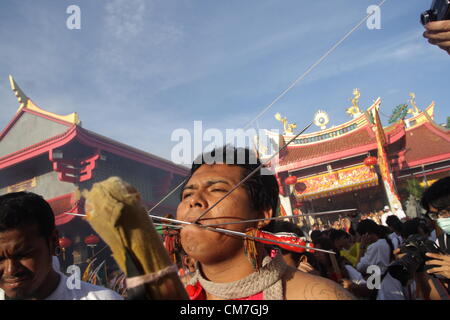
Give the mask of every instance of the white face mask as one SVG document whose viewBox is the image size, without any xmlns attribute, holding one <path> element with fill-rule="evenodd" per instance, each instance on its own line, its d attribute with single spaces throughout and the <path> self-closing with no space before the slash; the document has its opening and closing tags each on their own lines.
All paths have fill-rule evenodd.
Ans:
<svg viewBox="0 0 450 320">
<path fill-rule="evenodd" d="M 441 218 L 437 219 L 437 225 L 448 235 L 450 235 L 450 217 L 448 218 Z"/>
</svg>

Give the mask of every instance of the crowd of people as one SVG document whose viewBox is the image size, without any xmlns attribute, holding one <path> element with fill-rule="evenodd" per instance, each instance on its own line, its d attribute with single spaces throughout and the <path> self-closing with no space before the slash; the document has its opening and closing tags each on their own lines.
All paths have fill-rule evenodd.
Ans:
<svg viewBox="0 0 450 320">
<path fill-rule="evenodd" d="M 271 219 L 279 207 L 278 186 L 274 175 L 263 175 L 255 170 L 261 162 L 251 163 L 252 153 L 247 149 L 225 147 L 202 155 L 194 163 L 182 191 L 176 217 L 180 221 L 190 223 L 177 232 L 169 232 L 177 245 L 171 245 L 175 257 L 180 257 L 179 268 L 185 272 L 178 272 L 191 300 L 231 300 L 308 300 L 375 299 L 384 300 L 445 299 L 448 295 L 450 272 L 449 224 L 450 216 L 450 177 L 442 178 L 424 192 L 421 205 L 428 212 L 419 218 L 409 219 L 396 207 L 392 213 L 387 206 L 382 212 L 342 218 L 327 228 L 315 225 L 308 233 L 292 222 Z M 76 288 L 67 285 L 67 276 L 53 266 L 53 260 L 60 250 L 52 209 L 42 197 L 28 192 L 0 195 L 0 299 L 124 299 L 114 291 L 81 281 Z M 304 239 L 304 245 L 309 241 L 313 244 L 307 251 L 273 243 L 255 240 L 262 232 L 284 239 Z M 245 236 L 234 236 L 205 227 L 211 224 Z M 231 152 L 234 161 L 231 166 L 219 156 L 229 157 Z M 248 177 L 241 186 L 230 192 L 244 177 Z M 151 276 L 153 280 L 164 275 L 159 273 Z M 221 198 L 220 205 L 213 206 Z M 213 164 L 206 159 L 215 159 Z M 242 165 L 238 159 L 245 159 Z"/>
<path fill-rule="evenodd" d="M 340 219 L 331 225 L 314 225 L 310 232 L 306 232 L 292 222 L 268 220 L 277 213 L 279 188 L 275 177 L 270 175 L 253 174 L 238 188 L 230 192 L 243 179 L 256 170 L 261 163 L 249 163 L 249 150 L 244 150 L 245 164 L 238 163 L 240 149 L 233 149 L 234 165 L 227 165 L 229 158 L 210 163 L 204 159 L 215 159 L 216 150 L 195 160 L 183 190 L 176 216 L 178 220 L 191 223 L 177 233 L 179 273 L 190 299 L 195 300 L 209 299 L 250 300 L 266 299 L 305 300 L 375 299 L 382 300 L 448 299 L 450 272 L 450 176 L 439 180 L 424 192 L 421 204 L 426 213 L 421 217 L 408 219 L 399 206 L 387 207 L 380 211 Z M 41 196 L 28 192 L 17 192 L 0 196 L 0 300 L 24 299 L 43 300 L 122 300 L 123 296 L 112 290 L 81 281 L 69 286 L 67 276 L 59 270 L 55 257 L 60 254 L 59 238 L 52 209 Z M 293 250 L 253 240 L 262 230 L 274 235 L 309 240 L 317 250 Z M 423 35 L 432 44 L 450 53 L 450 20 L 429 22 Z M 246 239 L 205 228 L 211 222 L 234 232 L 248 235 Z M 150 275 L 152 280 L 164 277 L 164 272 Z M 227 155 L 229 150 L 220 150 L 222 155 Z M 220 200 L 220 205 L 214 206 Z"/>
</svg>

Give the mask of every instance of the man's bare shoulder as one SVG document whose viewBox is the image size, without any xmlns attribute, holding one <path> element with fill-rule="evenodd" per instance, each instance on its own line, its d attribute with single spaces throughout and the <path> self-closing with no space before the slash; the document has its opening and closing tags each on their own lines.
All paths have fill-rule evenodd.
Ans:
<svg viewBox="0 0 450 320">
<path fill-rule="evenodd" d="M 328 279 L 310 274 L 300 271 L 294 271 L 288 279 L 286 283 L 286 299 L 289 300 L 355 300 L 355 297 L 350 292 L 346 290 L 338 284 Z"/>
</svg>

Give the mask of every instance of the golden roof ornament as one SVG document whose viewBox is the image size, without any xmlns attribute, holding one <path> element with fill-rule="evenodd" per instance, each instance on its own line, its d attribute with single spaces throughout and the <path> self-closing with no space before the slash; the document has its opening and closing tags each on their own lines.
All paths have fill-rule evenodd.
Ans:
<svg viewBox="0 0 450 320">
<path fill-rule="evenodd" d="M 33 103 L 33 101 L 27 96 L 25 94 L 22 90 L 17 84 L 12 76 L 13 75 L 9 75 L 9 79 L 12 90 L 18 99 L 19 103 L 19 107 L 17 111 L 18 112 L 25 108 L 32 111 L 60 120 L 67 122 L 72 124 L 81 126 L 81 122 L 79 118 L 77 113 L 72 113 L 68 115 L 62 116 L 42 109 Z"/>
<path fill-rule="evenodd" d="M 351 98 L 352 106 L 346 109 L 346 113 L 350 115 L 353 118 L 355 118 L 361 115 L 362 114 L 358 104 L 359 100 L 361 95 L 359 89 L 355 88 L 353 91 L 354 98 L 353 96 L 352 100 Z"/>
<path fill-rule="evenodd" d="M 294 130 L 297 126 L 295 123 L 289 124 L 287 119 L 286 117 L 282 117 L 280 113 L 276 113 L 275 115 L 275 119 L 283 123 L 284 135 L 293 135 L 293 128 Z"/>
<path fill-rule="evenodd" d="M 409 108 L 407 112 L 410 114 L 414 115 L 412 116 L 417 116 L 420 112 L 420 111 L 417 106 L 415 100 L 416 96 L 415 93 L 410 93 L 409 95 L 411 99 L 408 101 L 410 105 L 413 108 Z"/>
<path fill-rule="evenodd" d="M 259 135 L 255 135 L 254 142 L 257 152 L 259 157 L 267 155 L 268 151 L 269 151 L 267 146 L 261 143 L 261 139 L 260 139 Z"/>
<path fill-rule="evenodd" d="M 9 80 L 11 87 L 12 90 L 16 96 L 20 105 L 18 111 L 22 108 L 26 106 L 27 102 L 29 99 L 13 79 L 12 75 L 9 75 Z"/>
<path fill-rule="evenodd" d="M 314 118 L 314 120 L 313 121 L 315 125 L 321 128 L 321 130 L 322 130 L 326 129 L 326 125 L 328 124 L 330 120 L 328 115 L 325 111 L 321 110 L 319 110 L 315 113 Z"/>
</svg>

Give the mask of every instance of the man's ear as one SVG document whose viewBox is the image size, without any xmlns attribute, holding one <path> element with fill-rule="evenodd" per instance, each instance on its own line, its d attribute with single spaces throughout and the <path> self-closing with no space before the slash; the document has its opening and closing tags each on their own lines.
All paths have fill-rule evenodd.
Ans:
<svg viewBox="0 0 450 320">
<path fill-rule="evenodd" d="M 301 262 L 299 263 L 309 263 L 308 261 L 308 257 L 305 255 L 303 255 L 301 256 L 299 261 Z"/>
<path fill-rule="evenodd" d="M 269 219 L 273 217 L 273 211 L 271 207 L 270 209 L 262 210 L 260 214 L 260 218 L 262 218 Z M 257 229 L 261 229 L 267 225 L 272 221 L 270 220 L 266 220 L 264 221 L 259 221 L 257 227 L 259 228 Z"/>
</svg>

